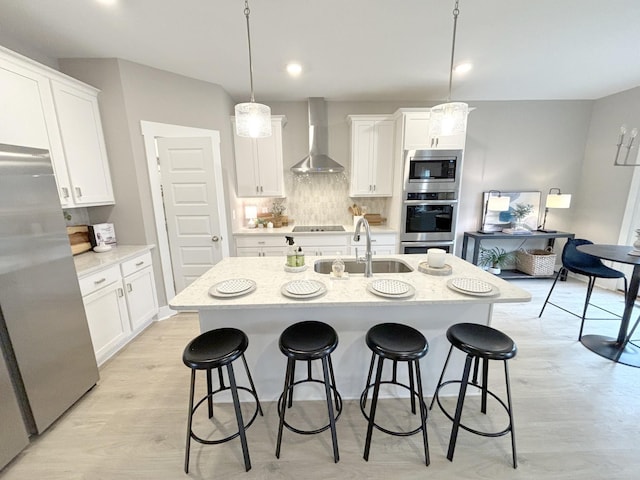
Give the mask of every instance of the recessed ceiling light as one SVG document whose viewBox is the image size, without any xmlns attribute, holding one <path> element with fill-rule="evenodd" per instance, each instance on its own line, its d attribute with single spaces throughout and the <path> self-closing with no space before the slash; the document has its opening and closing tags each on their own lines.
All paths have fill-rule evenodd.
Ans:
<svg viewBox="0 0 640 480">
<path fill-rule="evenodd" d="M 300 75 L 302 71 L 302 67 L 299 63 L 293 62 L 289 63 L 286 67 L 287 72 L 292 76 L 295 77 Z"/>
<path fill-rule="evenodd" d="M 467 62 L 466 63 L 462 63 L 454 67 L 454 72 L 458 74 L 463 74 L 469 72 L 472 68 L 473 67 L 471 63 Z"/>
<path fill-rule="evenodd" d="M 109 6 L 115 5 L 118 1 L 119 0 L 95 0 L 99 3 L 104 5 Z"/>
</svg>

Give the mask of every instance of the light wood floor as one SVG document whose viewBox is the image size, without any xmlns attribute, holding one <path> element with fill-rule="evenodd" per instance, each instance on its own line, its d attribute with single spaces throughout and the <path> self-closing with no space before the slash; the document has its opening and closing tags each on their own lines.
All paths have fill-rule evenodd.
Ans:
<svg viewBox="0 0 640 480">
<path fill-rule="evenodd" d="M 535 295 L 531 303 L 496 306 L 493 326 L 510 335 L 520 347 L 517 357 L 510 362 L 519 464 L 517 471 L 511 467 L 509 437 L 483 438 L 461 431 L 453 463 L 446 459 L 450 423 L 435 406 L 429 417 L 431 465 L 425 468 L 421 451 L 421 435 L 401 439 L 374 432 L 370 461 L 365 463 L 362 456 L 366 425 L 356 402 L 346 402 L 338 426 L 341 462 L 333 464 L 329 432 L 304 437 L 285 430 L 281 459 L 274 458 L 277 420 L 274 402 L 264 402 L 265 418 L 259 417 L 247 432 L 253 469 L 245 474 L 239 440 L 215 446 L 192 445 L 190 478 L 198 479 L 325 479 L 419 479 L 635 479 L 640 475 L 640 425 L 640 369 L 617 364 L 593 354 L 576 341 L 580 320 L 550 306 L 540 320 L 537 315 L 551 282 L 540 280 L 520 280 L 519 285 Z M 156 480 L 185 478 L 183 463 L 189 372 L 180 359 L 185 344 L 199 333 L 195 315 L 183 314 L 151 326 L 102 369 L 99 384 L 0 473 L 1 479 L 152 479 Z M 585 290 L 585 284 L 569 281 L 556 287 L 557 298 L 579 310 Z M 594 302 L 622 311 L 622 296 L 604 291 L 594 292 Z M 324 415 L 322 402 L 307 402 L 298 417 L 313 423 Z M 385 400 L 379 415 L 390 415 L 390 426 L 407 422 L 406 418 L 391 415 L 391 410 L 407 405 L 399 400 Z M 618 321 L 588 322 L 586 331 L 616 335 Z M 224 429 L 233 427 L 227 406 L 216 407 Z M 476 413 L 466 416 L 468 422 L 485 421 Z M 491 378 L 501 384 L 498 369 Z M 494 428 L 500 428 L 503 417 L 498 416 Z"/>
</svg>

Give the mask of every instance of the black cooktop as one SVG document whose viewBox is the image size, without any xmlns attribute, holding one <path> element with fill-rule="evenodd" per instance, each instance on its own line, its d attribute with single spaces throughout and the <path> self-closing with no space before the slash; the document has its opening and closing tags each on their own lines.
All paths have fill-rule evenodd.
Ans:
<svg viewBox="0 0 640 480">
<path fill-rule="evenodd" d="M 332 225 L 318 226 L 315 225 L 311 226 L 295 226 L 291 232 L 344 232 L 345 230 L 343 226 L 339 225 Z"/>
</svg>

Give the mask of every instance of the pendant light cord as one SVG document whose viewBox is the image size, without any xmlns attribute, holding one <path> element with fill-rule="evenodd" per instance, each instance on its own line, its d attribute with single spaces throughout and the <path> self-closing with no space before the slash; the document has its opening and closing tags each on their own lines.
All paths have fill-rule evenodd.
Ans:
<svg viewBox="0 0 640 480">
<path fill-rule="evenodd" d="M 453 31 L 452 42 L 451 55 L 449 77 L 449 81 L 447 103 L 451 102 L 452 84 L 452 80 L 454 64 L 454 59 L 456 38 L 457 22 L 459 11 L 458 4 L 459 6 L 459 0 L 455 0 L 455 5 L 453 11 L 453 16 L 454 20 L 453 25 Z M 248 23 L 248 16 L 247 21 Z"/>
<path fill-rule="evenodd" d="M 255 103 L 254 92 L 253 77 L 252 56 L 251 47 L 250 26 L 250 22 L 249 18 L 250 14 L 250 8 L 249 10 L 248 0 L 245 0 L 244 14 L 246 18 L 247 32 L 248 43 L 249 61 L 250 85 L 251 94 L 250 101 Z"/>
</svg>

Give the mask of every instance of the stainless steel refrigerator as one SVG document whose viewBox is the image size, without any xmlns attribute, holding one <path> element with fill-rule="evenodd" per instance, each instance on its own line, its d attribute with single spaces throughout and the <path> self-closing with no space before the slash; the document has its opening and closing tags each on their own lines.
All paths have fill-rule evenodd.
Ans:
<svg viewBox="0 0 640 480">
<path fill-rule="evenodd" d="M 81 295 L 48 151 L 0 144 L 0 422 L 0 469 L 4 466 L 27 445 L 29 436 L 41 433 L 97 383 L 98 372 Z"/>
</svg>

